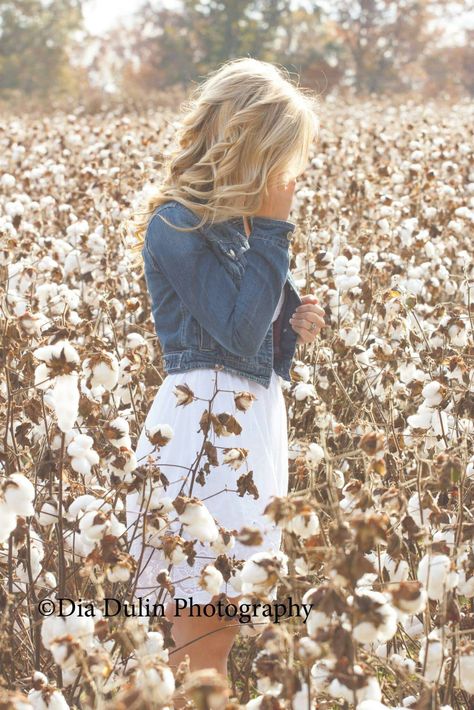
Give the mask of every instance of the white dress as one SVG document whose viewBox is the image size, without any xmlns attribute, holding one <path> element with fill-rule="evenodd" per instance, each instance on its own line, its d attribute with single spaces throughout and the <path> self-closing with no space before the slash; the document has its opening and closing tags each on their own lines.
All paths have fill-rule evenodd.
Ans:
<svg viewBox="0 0 474 710">
<path fill-rule="evenodd" d="M 262 515 L 271 496 L 286 496 L 288 491 L 288 436 L 286 407 L 279 376 L 273 369 L 269 389 L 251 379 L 223 370 L 197 368 L 183 372 L 167 374 L 159 388 L 148 414 L 137 445 L 136 454 L 138 465 L 144 464 L 150 454 L 156 457 L 156 449 L 149 441 L 145 431 L 160 424 L 168 424 L 174 431 L 172 439 L 160 449 L 157 463 L 171 484 L 159 494 L 174 500 L 179 493 L 186 476 L 202 446 L 203 436 L 199 423 L 203 411 L 209 407 L 208 402 L 196 400 L 186 406 L 176 406 L 177 400 L 173 391 L 176 385 L 188 385 L 195 396 L 209 400 L 218 388 L 212 407 L 212 413 L 230 412 L 243 428 L 240 434 L 216 437 L 212 428 L 209 433 L 210 441 L 216 446 L 219 465 L 211 467 L 203 486 L 195 481 L 191 495 L 202 500 L 218 525 L 230 531 L 238 531 L 245 526 L 258 527 L 262 533 L 264 541 L 261 546 L 248 546 L 236 541 L 234 547 L 225 553 L 230 559 L 245 560 L 257 552 L 280 550 L 281 529 Z M 208 543 L 196 542 L 196 556 L 192 567 L 186 561 L 171 566 L 162 551 L 146 544 L 142 547 L 143 536 L 140 528 L 142 495 L 133 492 L 127 496 L 126 511 L 131 554 L 139 563 L 140 571 L 134 596 L 163 604 L 171 599 L 170 594 L 162 591 L 155 578 L 160 571 L 167 569 L 175 588 L 174 597 L 192 598 L 193 603 L 207 604 L 213 595 L 198 586 L 200 572 L 206 564 L 213 563 L 218 555 Z M 222 462 L 223 453 L 220 447 L 249 449 L 247 460 L 237 470 Z M 242 498 L 236 490 L 239 476 L 253 470 L 253 481 L 260 495 L 256 499 L 247 492 Z M 174 509 L 168 514 L 170 523 L 165 532 L 180 533 L 185 540 L 195 539 L 195 535 L 188 535 Z M 256 398 L 245 413 L 235 406 L 234 394 L 242 391 L 252 392 Z M 229 580 L 218 590 L 233 598 L 240 593 Z M 271 322 L 277 318 L 283 303 L 283 291 Z M 189 496 L 189 482 L 180 493 Z M 203 456 L 200 467 L 208 460 Z"/>
</svg>

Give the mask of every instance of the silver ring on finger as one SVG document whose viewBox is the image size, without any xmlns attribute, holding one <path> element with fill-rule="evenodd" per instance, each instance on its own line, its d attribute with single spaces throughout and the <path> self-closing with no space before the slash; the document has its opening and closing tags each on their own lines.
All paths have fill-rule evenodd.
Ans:
<svg viewBox="0 0 474 710">
<path fill-rule="evenodd" d="M 318 325 L 314 322 L 312 322 L 309 328 L 310 331 L 313 332 L 314 332 L 317 326 Z"/>
</svg>

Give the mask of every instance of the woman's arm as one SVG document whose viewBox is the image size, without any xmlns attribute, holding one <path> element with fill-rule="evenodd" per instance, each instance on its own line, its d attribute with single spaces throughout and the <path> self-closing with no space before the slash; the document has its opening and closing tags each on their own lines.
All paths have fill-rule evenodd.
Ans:
<svg viewBox="0 0 474 710">
<path fill-rule="evenodd" d="M 161 213 L 167 221 L 179 227 L 193 226 L 199 222 L 195 214 L 179 205 L 173 204 L 166 206 L 152 218 L 147 230 L 143 252 L 146 268 L 157 268 L 164 273 L 175 290 L 193 316 L 212 337 L 228 350 L 240 356 L 254 356 L 260 348 L 271 323 L 289 268 L 289 243 L 296 225 L 286 220 L 260 216 L 253 217 L 253 227 L 248 248 L 245 253 L 246 267 L 239 287 L 214 253 L 208 241 L 199 231 L 179 232 L 159 218 Z"/>
</svg>

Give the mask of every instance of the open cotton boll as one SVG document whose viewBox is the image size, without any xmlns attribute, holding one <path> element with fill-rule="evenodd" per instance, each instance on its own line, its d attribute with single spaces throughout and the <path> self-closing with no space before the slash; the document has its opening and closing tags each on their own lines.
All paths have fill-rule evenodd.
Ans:
<svg viewBox="0 0 474 710">
<path fill-rule="evenodd" d="M 84 494 L 79 496 L 70 504 L 66 513 L 65 514 L 66 519 L 70 522 L 78 520 L 86 509 L 97 501 L 99 501 L 99 505 L 102 501 L 89 494 Z"/>
<path fill-rule="evenodd" d="M 315 662 L 311 668 L 311 672 L 312 684 L 316 692 L 321 692 L 319 693 L 327 692 L 330 680 L 329 680 L 334 670 L 335 662 L 329 659 L 322 659 Z"/>
<path fill-rule="evenodd" d="M 325 457 L 323 448 L 318 444 L 313 442 L 309 444 L 305 455 L 307 462 L 314 466 L 317 466 L 323 461 Z"/>
<path fill-rule="evenodd" d="M 446 652 L 440 639 L 440 630 L 436 629 L 429 634 L 427 638 L 422 639 L 419 655 L 419 662 L 425 670 L 423 674 L 425 679 L 429 682 L 436 682 L 442 685 L 444 681 L 446 666 L 445 662 Z"/>
<path fill-rule="evenodd" d="M 311 374 L 311 368 L 307 365 L 302 364 L 298 364 L 293 367 L 294 374 L 304 383 L 307 383 L 310 378 Z"/>
<path fill-rule="evenodd" d="M 429 407 L 435 407 L 442 402 L 443 396 L 441 391 L 442 387 L 441 383 L 437 381 L 431 381 L 424 386 L 422 390 L 422 395 L 425 399 L 426 403 Z"/>
<path fill-rule="evenodd" d="M 392 603 L 402 614 L 418 614 L 425 609 L 428 599 L 428 595 L 421 582 L 412 580 L 403 581 L 396 585 L 391 585 L 389 591 Z"/>
<path fill-rule="evenodd" d="M 182 503 L 175 500 L 174 505 L 178 513 L 180 522 L 184 524 L 185 530 L 192 538 L 196 538 L 201 542 L 211 542 L 217 539 L 219 532 L 214 519 L 205 505 L 197 499 L 190 499 L 189 501 Z"/>
<path fill-rule="evenodd" d="M 129 434 L 129 425 L 126 419 L 120 416 L 107 423 L 103 430 L 103 432 L 109 443 L 118 448 L 124 447 L 128 449 L 132 449 L 131 440 Z"/>
<path fill-rule="evenodd" d="M 54 501 L 46 501 L 41 507 L 39 511 L 36 516 L 37 523 L 44 527 L 58 523 L 58 507 Z"/>
<path fill-rule="evenodd" d="M 219 594 L 221 587 L 224 582 L 223 574 L 212 564 L 207 564 L 201 572 L 199 582 L 199 586 L 206 591 L 212 596 Z"/>
<path fill-rule="evenodd" d="M 118 382 L 119 370 L 119 364 L 115 355 L 107 353 L 101 353 L 86 359 L 83 364 L 83 370 L 90 382 L 90 387 L 95 387 L 102 386 L 109 391 L 113 389 Z"/>
<path fill-rule="evenodd" d="M 286 554 L 281 551 L 269 552 L 269 551 L 255 553 L 245 561 L 241 571 L 242 590 L 244 594 L 261 593 L 265 594 L 271 592 L 278 582 L 280 577 L 288 574 L 288 558 Z"/>
<path fill-rule="evenodd" d="M 300 383 L 296 384 L 293 391 L 295 399 L 298 401 L 303 401 L 310 397 L 317 397 L 317 394 L 314 385 L 307 383 Z"/>
<path fill-rule="evenodd" d="M 219 528 L 219 535 L 215 540 L 210 543 L 210 547 L 216 555 L 224 554 L 228 553 L 235 545 L 235 538 L 233 534 L 223 528 Z"/>
<path fill-rule="evenodd" d="M 11 510 L 5 502 L 0 500 L 0 543 L 7 541 L 11 533 L 16 528 L 16 522 L 17 518 L 15 513 Z"/>
<path fill-rule="evenodd" d="M 160 706 L 170 704 L 175 690 L 175 682 L 173 673 L 168 666 L 154 661 L 152 667 L 140 667 L 137 672 L 136 679 L 136 684 L 138 688 L 146 689 L 148 694 L 152 695 L 154 703 Z"/>
<path fill-rule="evenodd" d="M 169 651 L 164 648 L 164 639 L 163 634 L 159 631 L 147 631 L 145 641 L 137 648 L 136 653 L 137 657 L 142 658 L 150 657 L 158 661 L 168 662 L 169 656 Z"/>
<path fill-rule="evenodd" d="M 12 710 L 29 710 L 30 707 L 33 710 L 69 710 L 69 706 L 64 697 L 61 691 L 54 686 L 49 684 L 46 676 L 36 671 L 33 675 L 33 687 L 28 693 L 28 705 L 20 704 L 16 704 L 12 706 Z"/>
<path fill-rule="evenodd" d="M 474 648 L 472 644 L 468 644 L 460 651 L 455 670 L 455 677 L 459 686 L 466 692 L 470 694 L 474 694 Z"/>
<path fill-rule="evenodd" d="M 342 698 L 346 703 L 353 703 L 355 698 L 358 704 L 364 700 L 370 700 L 381 701 L 382 695 L 381 689 L 378 680 L 374 677 L 365 677 L 365 684 L 355 689 L 346 685 L 341 679 L 334 678 L 329 685 L 328 692 L 332 697 L 338 700 Z M 363 674 L 359 666 L 354 665 L 355 676 L 362 676 Z"/>
<path fill-rule="evenodd" d="M 395 610 L 382 593 L 373 591 L 366 588 L 356 589 L 350 603 L 354 607 L 353 620 L 353 636 L 356 641 L 363 644 L 378 642 L 385 642 L 393 638 L 397 630 L 397 615 Z"/>
<path fill-rule="evenodd" d="M 303 539 L 307 539 L 319 533 L 320 529 L 320 523 L 317 514 L 311 510 L 307 510 L 295 516 L 284 524 L 284 529 L 295 534 Z"/>
<path fill-rule="evenodd" d="M 85 536 L 88 541 L 95 542 L 101 539 L 109 527 L 109 520 L 105 513 L 93 510 L 84 513 L 79 522 L 79 526 L 81 533 Z"/>
<path fill-rule="evenodd" d="M 80 397 L 78 385 L 78 377 L 77 373 L 73 373 L 66 375 L 56 376 L 52 396 L 52 404 L 56 414 L 58 426 L 62 432 L 68 432 L 74 427 L 79 411 L 79 403 Z"/>
<path fill-rule="evenodd" d="M 384 553 L 382 560 L 382 566 L 387 572 L 391 583 L 392 582 L 400 582 L 408 580 L 410 570 L 408 562 L 402 559 L 394 560 L 388 553 Z"/>
<path fill-rule="evenodd" d="M 93 449 L 94 441 L 92 437 L 84 434 L 78 434 L 73 439 L 67 448 L 67 452 L 71 457 L 71 466 L 73 470 L 84 475 L 90 474 L 92 466 L 98 464 L 100 460 L 98 453 Z"/>
<path fill-rule="evenodd" d="M 147 437 L 151 443 L 155 446 L 160 447 L 166 445 L 173 438 L 174 434 L 172 427 L 167 424 L 159 424 L 146 431 Z"/>
<path fill-rule="evenodd" d="M 376 700 L 365 700 L 357 704 L 356 710 L 393 710 L 390 707 Z"/>
<path fill-rule="evenodd" d="M 425 587 L 429 598 L 433 600 L 440 601 L 448 591 L 455 587 L 458 581 L 458 574 L 451 570 L 452 564 L 450 559 L 447 555 L 434 553 L 426 553 L 420 561 L 417 574 L 417 578 Z"/>
<path fill-rule="evenodd" d="M 33 502 L 35 497 L 35 490 L 33 485 L 23 474 L 17 473 L 12 473 L 2 485 L 5 504 L 8 511 L 17 515 L 26 516 L 30 516 L 34 514 Z"/>
</svg>

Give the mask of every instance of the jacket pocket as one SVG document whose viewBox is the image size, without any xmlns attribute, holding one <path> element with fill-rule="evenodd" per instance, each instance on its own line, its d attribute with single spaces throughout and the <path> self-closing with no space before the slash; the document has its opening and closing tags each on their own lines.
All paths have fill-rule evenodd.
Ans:
<svg viewBox="0 0 474 710">
<path fill-rule="evenodd" d="M 206 351 L 215 351 L 216 342 L 212 336 L 198 323 L 199 335 L 199 350 Z"/>
</svg>

